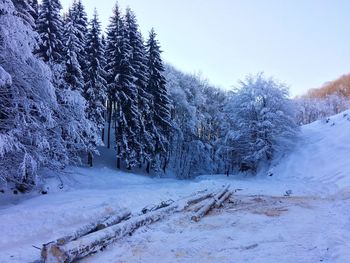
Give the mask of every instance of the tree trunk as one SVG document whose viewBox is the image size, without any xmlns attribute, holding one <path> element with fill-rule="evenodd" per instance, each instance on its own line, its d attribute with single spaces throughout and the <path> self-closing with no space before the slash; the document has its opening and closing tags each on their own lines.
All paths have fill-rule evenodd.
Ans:
<svg viewBox="0 0 350 263">
<path fill-rule="evenodd" d="M 108 123 L 107 140 L 107 148 L 110 149 L 111 145 L 111 133 L 112 117 L 112 103 L 110 99 L 108 102 Z"/>
<path fill-rule="evenodd" d="M 93 165 L 93 155 L 89 150 L 88 155 L 88 164 L 91 168 Z"/>
<path fill-rule="evenodd" d="M 101 135 L 102 139 L 101 137 L 103 143 L 105 143 L 105 128 L 102 128 Z"/>
<path fill-rule="evenodd" d="M 150 173 L 150 169 L 151 163 L 149 160 L 147 163 L 146 172 L 149 174 Z"/>
<path fill-rule="evenodd" d="M 121 167 L 121 160 L 120 156 L 121 148 L 119 144 L 117 147 L 117 169 L 120 169 Z"/>
</svg>

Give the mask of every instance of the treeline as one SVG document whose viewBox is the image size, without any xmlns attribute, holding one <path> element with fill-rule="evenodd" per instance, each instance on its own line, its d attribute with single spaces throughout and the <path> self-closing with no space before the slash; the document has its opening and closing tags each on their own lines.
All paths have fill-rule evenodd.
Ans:
<svg viewBox="0 0 350 263">
<path fill-rule="evenodd" d="M 117 168 L 146 167 L 147 172 L 165 169 L 171 130 L 170 107 L 160 47 L 153 28 L 145 44 L 139 30 L 135 15 L 129 7 L 123 15 L 116 3 L 105 37 L 101 33 L 101 29 L 96 10 L 91 21 L 88 21 L 84 6 L 80 0 L 74 2 L 66 14 L 61 15 L 62 7 L 59 0 L 43 0 L 40 5 L 35 1 L 25 1 L 5 0 L 1 2 L 0 60 L 1 86 L 0 99 L 1 106 L 0 117 L 0 178 L 4 183 L 11 182 L 23 190 L 31 188 L 38 180 L 38 170 L 43 167 L 54 169 L 63 168 L 70 164 L 79 164 L 86 155 L 89 165 L 93 166 L 93 157 L 97 153 L 97 146 L 102 145 L 105 138 L 107 147 L 116 147 Z"/>
<path fill-rule="evenodd" d="M 298 106 L 299 111 L 298 115 L 297 120 L 299 124 L 307 124 L 327 117 L 332 115 L 337 114 L 345 110 L 350 108 L 350 74 L 344 75 L 337 79 L 324 84 L 321 88 L 309 90 L 306 94 L 296 99 Z"/>
<path fill-rule="evenodd" d="M 288 89 L 282 84 L 261 74 L 254 76 L 248 76 L 245 81 L 241 82 L 237 90 L 230 92 L 225 92 L 212 86 L 198 76 L 183 74 L 169 65 L 166 70 L 167 84 L 173 104 L 172 115 L 175 129 L 172 138 L 169 159 L 169 168 L 178 178 L 189 178 L 199 174 L 223 173 L 228 174 L 243 171 L 247 171 L 255 173 L 261 168 L 269 164 L 272 159 L 292 147 L 298 132 L 298 127 L 296 123 L 296 106 L 293 100 L 289 99 Z"/>
<path fill-rule="evenodd" d="M 247 171 L 256 172 L 261 166 L 270 162 L 278 153 L 291 146 L 298 129 L 295 123 L 295 108 L 284 85 L 261 74 L 249 77 L 233 92 L 224 92 L 212 86 L 199 77 L 182 73 L 169 66 L 163 66 L 159 42 L 153 29 L 145 42 L 138 27 L 136 16 L 129 7 L 124 13 L 116 4 L 104 37 L 96 13 L 89 22 L 81 0 L 74 1 L 68 12 L 62 16 L 60 0 L 43 0 L 39 6 L 36 0 L 25 1 L 3 0 L 0 9 L 0 180 L 5 184 L 10 182 L 22 191 L 30 189 L 41 179 L 40 168 L 61 169 L 71 164 L 79 164 L 85 160 L 92 166 L 94 157 L 98 153 L 97 146 L 103 145 L 116 150 L 116 168 L 142 170 L 148 173 L 172 173 L 178 178 L 189 178 L 201 174 Z"/>
</svg>

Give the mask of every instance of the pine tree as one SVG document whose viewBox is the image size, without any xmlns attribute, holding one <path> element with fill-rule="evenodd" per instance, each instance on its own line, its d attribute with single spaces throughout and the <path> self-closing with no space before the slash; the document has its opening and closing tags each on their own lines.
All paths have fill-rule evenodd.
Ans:
<svg viewBox="0 0 350 263">
<path fill-rule="evenodd" d="M 141 145 L 138 141 L 138 136 L 140 128 L 137 95 L 137 89 L 134 80 L 135 71 L 131 64 L 132 49 L 129 43 L 125 22 L 119 10 L 118 4 L 116 6 L 108 28 L 107 43 L 107 61 L 108 87 L 110 98 L 114 105 L 115 109 L 116 132 L 115 135 L 117 151 L 117 167 L 121 168 L 121 160 L 125 161 L 126 166 L 130 169 L 134 166 L 138 164 L 137 153 L 141 151 Z"/>
<path fill-rule="evenodd" d="M 32 11 L 31 9 L 31 16 L 33 17 L 35 24 L 36 25 L 38 17 L 39 17 L 39 7 L 38 0 L 29 0 L 28 2 L 31 7 Z"/>
<path fill-rule="evenodd" d="M 126 9 L 126 23 L 129 42 L 132 49 L 131 65 L 135 70 L 135 84 L 137 88 L 138 100 L 138 107 L 140 111 L 139 118 L 140 128 L 138 136 L 139 141 L 142 145 L 142 152 L 138 152 L 137 158 L 140 163 L 145 159 L 148 163 L 151 161 L 154 150 L 154 135 L 155 129 L 153 119 L 149 118 L 152 105 L 152 96 L 147 91 L 148 78 L 147 63 L 146 50 L 134 12 L 129 8 Z M 149 165 L 147 170 L 149 171 Z"/>
<path fill-rule="evenodd" d="M 169 139 L 171 132 L 171 127 L 170 102 L 168 92 L 166 86 L 166 80 L 164 76 L 164 66 L 160 55 L 161 53 L 160 47 L 158 42 L 156 39 L 156 34 L 153 28 L 149 36 L 146 47 L 147 47 L 148 71 L 148 87 L 147 85 L 148 92 L 153 96 L 152 114 L 156 130 L 155 155 L 158 155 L 164 160 L 157 160 L 153 165 L 157 167 L 160 161 L 163 161 L 163 170 L 165 171 L 167 163 L 167 156 L 169 143 Z"/>
<path fill-rule="evenodd" d="M 60 12 L 62 8 L 61 4 L 59 0 L 43 0 L 40 6 L 39 11 L 39 15 L 37 23 L 36 29 L 40 36 L 39 48 L 35 52 L 41 59 L 50 64 L 58 63 L 62 61 L 62 56 L 63 46 L 62 42 L 63 30 L 63 25 L 62 18 Z"/>
<path fill-rule="evenodd" d="M 90 27 L 86 39 L 86 56 L 87 60 L 86 61 L 87 65 L 86 74 L 88 80 L 86 84 L 85 89 L 84 95 L 87 101 L 87 118 L 95 124 L 96 124 L 97 128 L 102 134 L 102 140 L 103 138 L 103 132 L 105 120 L 105 103 L 107 96 L 106 78 L 106 73 L 103 68 L 103 65 L 105 65 L 104 50 L 102 44 L 100 36 L 101 32 L 100 25 L 98 18 L 97 11 L 95 10 L 93 18 L 90 23 Z M 89 163 L 92 167 L 92 156 L 93 155 L 89 154 Z M 93 141 L 92 144 L 96 144 Z"/>
<path fill-rule="evenodd" d="M 70 7 L 69 17 L 73 22 L 76 30 L 75 33 L 77 40 L 78 44 L 80 48 L 77 54 L 78 61 L 83 72 L 85 72 L 86 66 L 87 68 L 86 61 L 86 52 L 84 48 L 86 45 L 86 38 L 88 31 L 88 21 L 86 12 L 81 0 L 75 0 L 73 3 L 71 9 Z"/>
<path fill-rule="evenodd" d="M 80 64 L 78 60 L 78 55 L 80 50 L 84 49 L 81 42 L 80 42 L 78 37 L 79 31 L 75 22 L 74 16 L 71 14 L 72 10 L 70 9 L 67 17 L 66 17 L 63 37 L 64 41 L 64 60 L 66 69 L 65 80 L 72 88 L 73 90 L 77 90 L 82 94 L 84 86 L 84 81 L 82 72 Z"/>
</svg>

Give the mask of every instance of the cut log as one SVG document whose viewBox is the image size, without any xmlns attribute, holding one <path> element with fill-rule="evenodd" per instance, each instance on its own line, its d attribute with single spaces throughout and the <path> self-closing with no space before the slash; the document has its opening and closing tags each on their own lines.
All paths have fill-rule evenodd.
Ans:
<svg viewBox="0 0 350 263">
<path fill-rule="evenodd" d="M 170 206 L 154 211 L 148 213 L 144 215 L 137 216 L 126 221 L 106 228 L 96 232 L 83 236 L 77 240 L 72 241 L 66 244 L 62 245 L 55 243 L 50 243 L 46 245 L 45 251 L 42 255 L 45 262 L 52 263 L 68 263 L 96 252 L 104 248 L 108 245 L 125 236 L 130 235 L 137 229 L 142 226 L 153 223 L 165 217 L 168 213 L 178 209 L 178 205 L 175 204 Z"/>
<path fill-rule="evenodd" d="M 197 211 L 190 219 L 196 222 L 197 222 L 211 210 L 222 196 L 227 192 L 230 186 L 231 185 L 228 185 L 224 187 L 224 189 L 217 194 L 212 198 L 207 201 L 206 204 L 204 204 L 202 208 Z"/>
<path fill-rule="evenodd" d="M 99 230 L 98 227 L 100 227 L 100 228 L 104 225 L 111 225 L 113 221 L 114 222 L 119 220 L 120 221 L 116 223 L 118 223 L 122 220 L 130 216 L 131 212 L 127 210 L 122 210 L 122 211 L 115 215 L 109 215 L 101 218 L 95 222 L 92 222 L 80 228 L 70 235 L 65 236 L 58 239 L 54 242 L 52 243 L 57 243 L 61 245 L 62 245 L 70 241 L 76 240 L 77 239 L 92 232 Z"/>
<path fill-rule="evenodd" d="M 204 200 L 214 196 L 214 194 L 212 191 L 211 193 L 207 193 L 199 196 L 196 196 L 186 200 L 185 203 L 184 208 L 186 208 L 190 206 L 198 203 L 203 201 Z"/>
<path fill-rule="evenodd" d="M 189 211 L 198 212 L 205 204 L 205 202 L 203 202 L 204 200 L 203 201 L 196 204 L 195 205 L 188 208 Z"/>
<path fill-rule="evenodd" d="M 166 201 L 163 201 L 159 204 L 158 205 L 148 206 L 144 207 L 141 211 L 142 214 L 145 214 L 151 211 L 155 211 L 162 208 L 167 207 L 174 203 L 174 201 L 170 199 Z"/>
<path fill-rule="evenodd" d="M 112 225 L 115 225 L 121 222 L 130 218 L 131 217 L 131 213 L 129 210 L 125 210 L 116 215 L 112 216 L 111 217 L 100 224 L 98 224 L 94 230 L 89 233 L 96 231 L 101 230 Z"/>
<path fill-rule="evenodd" d="M 228 191 L 216 202 L 215 207 L 217 208 L 221 207 L 223 203 L 224 202 L 230 197 L 232 193 L 231 191 Z"/>
</svg>

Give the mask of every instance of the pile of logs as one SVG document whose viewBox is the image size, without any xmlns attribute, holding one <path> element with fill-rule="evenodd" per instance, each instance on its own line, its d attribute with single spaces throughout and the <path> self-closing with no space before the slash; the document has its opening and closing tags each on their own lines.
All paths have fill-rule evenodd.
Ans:
<svg viewBox="0 0 350 263">
<path fill-rule="evenodd" d="M 69 263 L 75 260 L 92 254 L 104 249 L 106 246 L 127 235 L 131 235 L 134 231 L 142 226 L 153 223 L 173 213 L 183 211 L 193 211 L 194 213 L 191 218 L 193 221 L 197 222 L 211 210 L 215 207 L 220 207 L 223 203 L 232 193 L 229 189 L 229 184 L 217 193 L 210 193 L 198 194 L 190 198 L 183 199 L 176 202 L 170 200 L 163 202 L 158 205 L 142 209 L 141 213 L 133 216 L 129 210 L 123 210 L 118 213 L 101 219 L 82 227 L 73 233 L 63 237 L 44 245 L 41 251 L 42 258 L 42 262 L 57 263 Z"/>
</svg>

